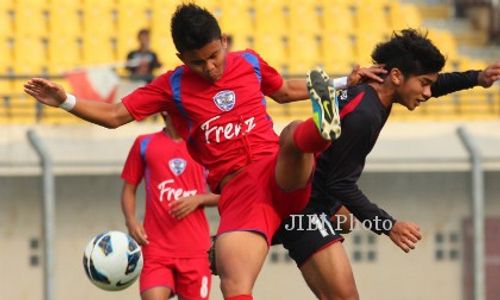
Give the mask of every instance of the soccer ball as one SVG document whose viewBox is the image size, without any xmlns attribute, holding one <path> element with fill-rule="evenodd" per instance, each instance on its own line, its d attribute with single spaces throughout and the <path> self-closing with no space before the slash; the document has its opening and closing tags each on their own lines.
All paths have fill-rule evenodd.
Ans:
<svg viewBox="0 0 500 300">
<path fill-rule="evenodd" d="M 83 264 L 85 272 L 92 283 L 98 287 L 105 290 L 112 291 L 122 290 L 134 283 L 141 271 L 143 266 L 143 258 L 141 250 L 138 244 L 128 235 L 119 231 L 109 231 L 97 235 L 89 242 L 85 249 L 83 259 Z"/>
</svg>

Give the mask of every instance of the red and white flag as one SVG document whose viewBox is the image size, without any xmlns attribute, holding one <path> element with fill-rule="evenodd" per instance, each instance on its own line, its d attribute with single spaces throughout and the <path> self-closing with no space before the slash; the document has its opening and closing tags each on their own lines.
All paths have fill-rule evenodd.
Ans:
<svg viewBox="0 0 500 300">
<path fill-rule="evenodd" d="M 92 67 L 74 70 L 65 73 L 64 76 L 70 85 L 73 93 L 76 97 L 82 99 L 106 102 L 112 102 L 115 96 L 119 82 L 119 78 L 115 71 L 110 66 L 101 66 L 97 67 Z"/>
</svg>

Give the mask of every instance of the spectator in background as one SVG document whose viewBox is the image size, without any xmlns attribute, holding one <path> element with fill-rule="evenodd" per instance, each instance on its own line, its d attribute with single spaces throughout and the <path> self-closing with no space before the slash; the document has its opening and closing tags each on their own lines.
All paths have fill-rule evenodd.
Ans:
<svg viewBox="0 0 500 300">
<path fill-rule="evenodd" d="M 130 52 L 127 56 L 127 62 L 126 67 L 130 74 L 130 80 L 140 80 L 145 81 L 148 83 L 154 79 L 153 70 L 162 66 L 158 59 L 157 54 L 150 49 L 150 31 L 147 29 L 141 29 L 138 33 L 137 37 L 139 42 L 139 49 Z"/>
</svg>

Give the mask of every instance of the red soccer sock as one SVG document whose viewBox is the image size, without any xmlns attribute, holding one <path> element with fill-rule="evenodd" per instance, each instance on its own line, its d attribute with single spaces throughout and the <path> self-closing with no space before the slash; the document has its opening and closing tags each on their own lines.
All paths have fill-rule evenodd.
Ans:
<svg viewBox="0 0 500 300">
<path fill-rule="evenodd" d="M 235 295 L 237 296 L 232 296 L 224 298 L 226 300 L 253 300 L 253 296 L 251 295 Z"/>
<path fill-rule="evenodd" d="M 300 150 L 305 153 L 316 153 L 321 152 L 325 150 L 330 146 L 331 142 L 325 139 L 320 135 L 319 131 L 314 122 L 311 118 L 297 125 L 293 133 L 293 138 L 295 146 Z"/>
</svg>

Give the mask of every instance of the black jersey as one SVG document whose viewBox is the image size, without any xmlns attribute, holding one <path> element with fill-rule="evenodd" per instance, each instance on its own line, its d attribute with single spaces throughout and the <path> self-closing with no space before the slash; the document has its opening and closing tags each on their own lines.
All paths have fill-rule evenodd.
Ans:
<svg viewBox="0 0 500 300">
<path fill-rule="evenodd" d="M 369 84 L 363 84 L 346 89 L 339 98 L 342 133 L 339 139 L 333 142 L 331 146 L 319 156 L 313 182 L 313 188 L 311 196 L 312 205 L 320 205 L 328 208 L 332 213 L 342 205 L 346 206 L 360 221 L 369 220 L 388 220 L 393 223 L 393 217 L 368 199 L 358 187 L 357 182 L 364 168 L 366 158 L 375 144 L 380 132 L 389 116 L 391 107 L 387 108 L 383 106 L 375 90 Z M 444 73 L 439 75 L 438 79 L 431 87 L 433 97 L 438 97 L 456 91 L 473 87 L 477 84 L 478 71 L 469 71 L 461 73 Z M 371 228 L 376 233 L 388 233 L 381 229 Z"/>
</svg>

